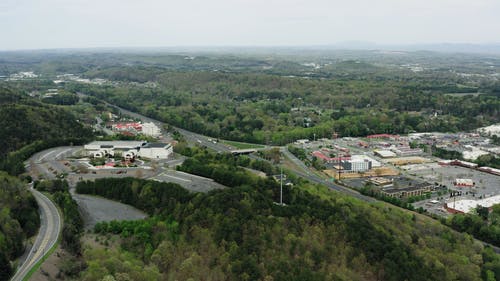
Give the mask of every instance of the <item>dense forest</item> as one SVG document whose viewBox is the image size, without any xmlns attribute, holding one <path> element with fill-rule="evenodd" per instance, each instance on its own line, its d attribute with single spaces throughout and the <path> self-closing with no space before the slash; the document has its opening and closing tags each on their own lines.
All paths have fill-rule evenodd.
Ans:
<svg viewBox="0 0 500 281">
<path fill-rule="evenodd" d="M 15 178 L 8 175 L 4 172 L 0 172 L 0 280 L 8 280 L 13 273 L 13 269 L 10 262 L 19 256 L 24 252 L 24 240 L 29 237 L 35 234 L 40 224 L 38 212 L 38 206 L 33 196 L 26 188 L 24 183 Z"/>
<path fill-rule="evenodd" d="M 53 105 L 46 104 L 28 96 L 20 89 L 16 87 L 8 88 L 0 85 L 0 169 L 12 175 L 18 175 L 24 172 L 25 167 L 23 162 L 36 152 L 47 148 L 61 145 L 80 144 L 93 136 L 92 130 L 78 122 L 74 114 L 63 108 Z M 7 280 L 12 273 L 11 261 L 23 253 L 25 239 L 34 235 L 40 224 L 38 212 L 38 206 L 34 198 L 26 188 L 26 184 L 8 176 L 4 172 L 0 172 L 0 280 Z M 71 198 L 69 193 L 55 195 L 55 198 L 64 210 L 68 209 L 65 202 Z M 73 230 L 63 230 L 63 237 L 71 235 Z M 75 203 L 73 210 L 78 214 Z M 66 198 L 60 199 L 63 194 Z"/>
<path fill-rule="evenodd" d="M 375 52 L 341 51 L 300 55 L 300 50 L 287 50 L 280 55 L 182 54 L 101 52 L 59 53 L 0 53 L 0 76 L 5 75 L 5 82 L 0 82 L 0 168 L 15 176 L 24 171 L 23 161 L 36 152 L 52 146 L 79 144 L 92 138 L 92 131 L 82 124 L 94 122 L 94 113 L 106 111 L 103 100 L 182 128 L 217 138 L 265 144 L 286 144 L 300 138 L 329 137 L 335 132 L 342 136 L 361 136 L 377 133 L 406 133 L 418 131 L 451 131 L 468 130 L 500 121 L 500 84 L 497 79 L 500 57 L 460 56 L 419 52 L 394 56 Z M 489 213 L 480 207 L 475 214 L 452 216 L 442 224 L 425 216 L 383 203 L 368 204 L 330 191 L 324 186 L 312 184 L 288 174 L 294 185 L 284 187 L 284 205 L 279 205 L 279 184 L 270 176 L 279 172 L 272 163 L 244 156 L 216 153 L 181 142 L 174 150 L 188 158 L 176 169 L 213 179 L 227 188 L 206 193 L 191 193 L 176 184 L 129 178 L 113 178 L 79 182 L 76 192 L 101 196 L 135 206 L 150 215 L 145 220 L 98 223 L 94 229 L 96 247 L 82 247 L 82 220 L 65 181 L 38 181 L 35 188 L 52 193 L 64 216 L 61 245 L 74 256 L 61 267 L 66 277 L 82 280 L 422 280 L 500 280 L 500 257 L 471 236 L 499 245 L 499 209 Z M 34 233 L 39 225 L 35 199 L 22 187 L 22 183 L 1 172 L 0 188 L 0 281 L 12 273 L 11 261 L 21 253 L 24 238 Z M 42 75 L 37 77 L 10 81 L 9 74 L 30 70 Z M 280 157 L 272 151 L 260 154 L 266 160 Z M 496 166 L 499 161 L 483 157 L 477 160 Z M 245 168 L 263 171 L 269 177 L 259 177 Z M 293 148 L 292 153 L 304 160 L 305 151 Z M 435 148 L 434 153 L 442 157 L 456 157 Z M 55 87 L 59 94 L 52 96 L 41 94 Z M 76 93 L 86 94 L 84 107 Z M 408 209 L 407 202 L 391 202 Z M 111 237 L 119 244 L 108 246 Z M 101 78 L 99 83 L 87 79 Z"/>
<path fill-rule="evenodd" d="M 65 109 L 41 103 L 22 94 L 18 91 L 0 86 L 0 155 L 2 159 L 0 162 L 0 169 L 7 171 L 11 174 L 18 174 L 24 171 L 24 166 L 22 162 L 34 153 L 47 148 L 60 145 L 79 144 L 88 139 L 93 135 L 92 131 L 77 120 L 74 115 Z"/>
<path fill-rule="evenodd" d="M 175 126 L 215 137 L 250 142 L 282 145 L 300 138 L 329 137 L 334 131 L 343 136 L 361 136 L 377 133 L 406 133 L 418 131 L 448 131 L 469 130 L 488 124 L 500 121 L 500 102 L 496 88 L 488 84 L 481 88 L 458 87 L 460 79 L 445 81 L 435 77 L 410 76 L 406 77 L 340 77 L 325 79 L 281 76 L 259 73 L 237 73 L 168 71 L 153 67 L 121 67 L 101 70 L 90 75 L 121 81 L 150 81 L 156 83 L 154 88 L 135 83 L 103 86 L 74 84 L 67 85 L 67 90 L 82 92 L 163 121 Z M 485 92 L 479 95 L 455 95 L 448 93 L 479 91 Z"/>
<path fill-rule="evenodd" d="M 448 218 L 445 223 L 458 231 L 471 234 L 481 240 L 500 247 L 500 205 L 494 205 L 490 212 L 489 208 L 478 206 L 475 211 L 468 214 L 457 214 Z"/>
<path fill-rule="evenodd" d="M 368 205 L 318 187 L 314 193 L 321 189 L 322 199 L 308 191 L 312 186 L 298 183 L 292 188 L 285 188 L 285 206 L 275 204 L 280 185 L 272 179 L 257 179 L 241 170 L 240 181 L 226 182 L 229 188 L 204 194 L 189 193 L 176 184 L 134 179 L 103 179 L 78 183 L 77 192 L 98 195 L 130 204 L 149 213 L 151 217 L 142 221 L 99 223 L 94 230 L 102 235 L 118 235 L 121 239 L 120 247 L 111 249 L 86 249 L 84 254 L 88 267 L 81 275 L 81 280 L 100 280 L 104 278 L 128 278 L 137 280 L 273 280 L 491 280 L 500 274 L 500 263 L 497 256 L 467 235 L 457 233 L 431 219 L 380 203 Z M 228 163 L 227 159 L 205 152 L 197 152 L 194 157 L 198 159 L 197 167 L 213 173 Z M 207 161 L 200 161 L 204 154 Z M 189 163 L 182 170 L 194 165 Z"/>
</svg>

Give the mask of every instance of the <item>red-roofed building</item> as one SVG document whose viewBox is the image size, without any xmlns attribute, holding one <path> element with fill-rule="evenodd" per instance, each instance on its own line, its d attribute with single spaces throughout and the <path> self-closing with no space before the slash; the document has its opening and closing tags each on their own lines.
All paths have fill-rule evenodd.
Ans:
<svg viewBox="0 0 500 281">
<path fill-rule="evenodd" d="M 325 155 L 320 151 L 315 151 L 311 153 L 313 154 L 312 155 L 324 161 L 324 162 L 333 163 L 340 163 L 338 162 L 344 161 L 351 160 L 351 156 L 333 157 L 329 157 Z"/>
<path fill-rule="evenodd" d="M 131 122 L 129 123 L 119 123 L 112 125 L 112 128 L 119 131 L 130 130 L 142 131 L 142 124 L 135 122 Z"/>
</svg>

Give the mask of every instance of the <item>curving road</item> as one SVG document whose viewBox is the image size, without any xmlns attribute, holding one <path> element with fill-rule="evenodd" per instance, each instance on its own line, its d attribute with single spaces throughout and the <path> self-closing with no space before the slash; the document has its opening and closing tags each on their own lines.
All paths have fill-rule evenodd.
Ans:
<svg viewBox="0 0 500 281">
<path fill-rule="evenodd" d="M 41 193 L 33 189 L 32 185 L 30 189 L 33 194 L 39 206 L 41 225 L 38 235 L 25 261 L 19 267 L 16 273 L 11 280 L 14 281 L 20 281 L 24 279 L 26 275 L 38 261 L 40 261 L 43 257 L 53 246 L 57 242 L 62 224 L 60 215 L 54 203 Z"/>
<path fill-rule="evenodd" d="M 298 159 L 285 148 L 287 147 L 280 147 L 280 151 L 288 157 L 292 161 L 304 171 L 293 171 L 299 176 L 313 182 L 325 185 L 331 189 L 357 198 L 367 202 L 375 202 L 378 201 L 371 197 L 365 196 L 356 191 L 331 182 L 326 181 L 318 176 L 313 174 L 303 162 Z M 209 141 L 210 137 L 188 131 L 184 129 L 173 127 L 181 134 L 185 137 L 188 142 L 193 143 L 198 143 L 218 152 L 230 152 L 231 149 L 219 142 L 215 143 Z M 106 102 L 107 105 L 114 107 L 119 110 L 123 114 L 128 115 L 146 122 L 152 122 L 161 128 L 164 124 L 163 122 L 147 117 L 138 113 L 130 111 Z"/>
</svg>

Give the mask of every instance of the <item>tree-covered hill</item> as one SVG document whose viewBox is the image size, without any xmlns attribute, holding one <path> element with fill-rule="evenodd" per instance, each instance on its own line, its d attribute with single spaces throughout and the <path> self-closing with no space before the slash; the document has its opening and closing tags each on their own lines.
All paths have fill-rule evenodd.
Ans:
<svg viewBox="0 0 500 281">
<path fill-rule="evenodd" d="M 13 177 L 9 176 L 4 172 L 0 172 L 0 280 L 8 280 L 13 270 L 10 262 L 23 253 L 24 249 L 24 239 L 35 234 L 39 226 L 40 222 L 38 212 L 38 207 L 34 197 L 26 188 L 23 183 Z"/>
<path fill-rule="evenodd" d="M 334 131 L 343 136 L 361 136 L 377 133 L 407 133 L 417 131 L 451 131 L 468 130 L 500 121 L 499 108 L 500 102 L 493 85 L 485 84 L 481 86 L 454 77 L 442 76 L 400 75 L 369 77 L 352 74 L 348 77 L 335 77 L 328 79 L 319 79 L 307 77 L 287 77 L 262 73 L 236 73 L 197 71 L 169 71 L 151 67 L 121 67 L 100 70 L 92 76 L 128 82 L 112 86 L 68 85 L 69 91 L 80 91 L 134 111 L 138 111 L 173 125 L 214 137 L 258 143 L 286 144 L 300 138 L 329 137 Z M 146 87 L 131 83 L 137 81 L 151 81 L 156 83 L 157 87 Z M 457 93 L 482 91 L 481 95 L 453 95 Z"/>
<path fill-rule="evenodd" d="M 62 108 L 42 103 L 23 95 L 15 90 L 3 87 L 0 87 L 0 155 L 3 159 L 0 163 L 0 169 L 6 170 L 15 175 L 22 170 L 22 161 L 38 150 L 53 146 L 74 143 L 78 143 L 92 135 L 92 131 L 78 122 L 73 114 Z"/>
<path fill-rule="evenodd" d="M 100 223 L 94 229 L 104 237 L 114 234 L 121 236 L 121 248 L 108 250 L 97 248 L 87 249 L 84 254 L 88 267 L 80 276 L 81 280 L 121 279 L 142 280 L 402 280 L 491 280 L 500 274 L 500 261 L 494 253 L 468 235 L 456 232 L 432 219 L 380 203 L 367 204 L 300 181 L 293 188 L 285 190 L 285 207 L 275 204 L 280 185 L 271 179 L 258 179 L 247 173 L 247 180 L 237 181 L 229 188 L 204 194 L 190 194 L 175 184 L 133 179 L 101 179 L 94 182 L 80 182 L 77 187 L 77 192 L 95 194 L 131 204 L 148 212 L 152 216 L 144 221 Z M 201 161 L 197 165 L 206 172 L 218 173 L 228 160 L 206 152 L 201 152 L 194 156 Z M 307 191 L 320 192 L 323 199 Z M 244 171 L 238 170 L 240 178 L 245 178 Z M 194 167 L 192 163 L 187 163 L 185 169 Z"/>
</svg>

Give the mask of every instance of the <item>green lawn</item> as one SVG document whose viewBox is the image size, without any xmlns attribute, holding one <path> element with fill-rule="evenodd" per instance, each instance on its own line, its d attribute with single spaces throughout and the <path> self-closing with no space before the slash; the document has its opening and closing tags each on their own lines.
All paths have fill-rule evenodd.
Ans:
<svg viewBox="0 0 500 281">
<path fill-rule="evenodd" d="M 223 140 L 219 141 L 224 144 L 232 146 L 238 149 L 247 149 L 258 148 L 262 148 L 266 147 L 264 145 L 248 143 L 238 142 L 234 141 Z"/>
</svg>

